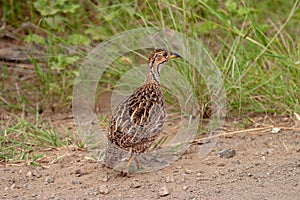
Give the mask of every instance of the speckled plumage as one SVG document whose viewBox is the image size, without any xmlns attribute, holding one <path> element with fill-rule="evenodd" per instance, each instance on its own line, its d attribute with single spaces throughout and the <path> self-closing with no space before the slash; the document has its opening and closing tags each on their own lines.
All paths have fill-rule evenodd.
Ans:
<svg viewBox="0 0 300 200">
<path fill-rule="evenodd" d="M 147 77 L 143 85 L 138 88 L 129 96 L 121 101 L 121 102 L 113 113 L 113 118 L 110 125 L 108 135 L 108 148 L 105 153 L 104 164 L 108 167 L 113 168 L 121 160 L 129 154 L 132 155 L 146 152 L 151 146 L 162 131 L 166 116 L 165 105 L 164 98 L 160 86 L 159 74 L 161 65 L 162 64 L 172 58 L 179 57 L 179 55 L 160 49 L 150 55 L 148 63 L 148 70 Z"/>
</svg>

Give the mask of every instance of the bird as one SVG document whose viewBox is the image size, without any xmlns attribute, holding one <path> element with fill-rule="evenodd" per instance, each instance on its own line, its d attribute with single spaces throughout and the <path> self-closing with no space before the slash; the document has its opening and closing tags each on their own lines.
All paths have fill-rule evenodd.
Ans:
<svg viewBox="0 0 300 200">
<path fill-rule="evenodd" d="M 103 164 L 109 168 L 114 168 L 121 161 L 128 159 L 127 167 L 124 171 L 125 174 L 128 173 L 131 162 L 134 160 L 137 154 L 146 153 L 150 148 L 153 143 L 159 136 L 162 131 L 165 122 L 166 114 L 165 100 L 161 89 L 160 78 L 160 71 L 163 64 L 174 58 L 182 58 L 179 54 L 162 49 L 156 49 L 149 57 L 148 62 L 147 75 L 143 84 L 139 87 L 130 95 L 124 98 L 114 110 L 107 135 L 108 141 L 108 146 L 104 154 Z"/>
</svg>

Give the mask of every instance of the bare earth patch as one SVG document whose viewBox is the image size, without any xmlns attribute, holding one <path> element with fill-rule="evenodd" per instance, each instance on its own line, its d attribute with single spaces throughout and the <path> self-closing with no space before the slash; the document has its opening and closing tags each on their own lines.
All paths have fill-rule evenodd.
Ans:
<svg viewBox="0 0 300 200">
<path fill-rule="evenodd" d="M 21 164 L 14 164 L 2 163 L 0 167 L 0 185 L 0 199 L 295 199 L 299 199 L 300 193 L 300 132 L 296 131 L 280 131 L 279 133 L 263 132 L 242 133 L 225 137 L 221 137 L 212 152 L 204 159 L 199 159 L 197 151 L 198 145 L 194 145 L 184 154 L 182 158 L 164 169 L 154 172 L 142 174 L 133 174 L 129 177 L 123 177 L 117 172 L 104 167 L 99 163 L 90 158 L 90 153 L 72 146 L 59 149 L 51 149 L 46 152 L 47 156 L 43 158 L 42 166 L 37 167 Z M 223 158 L 218 155 L 219 151 L 233 148 L 237 154 L 230 158 Z"/>
</svg>

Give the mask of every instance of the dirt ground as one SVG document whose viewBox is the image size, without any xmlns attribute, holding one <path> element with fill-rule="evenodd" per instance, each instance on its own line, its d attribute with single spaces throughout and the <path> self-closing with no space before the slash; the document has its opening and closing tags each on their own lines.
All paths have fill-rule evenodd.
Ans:
<svg viewBox="0 0 300 200">
<path fill-rule="evenodd" d="M 243 132 L 220 137 L 217 144 L 207 157 L 199 159 L 197 150 L 201 144 L 194 144 L 182 157 L 169 166 L 157 171 L 141 174 L 133 174 L 128 177 L 121 176 L 119 172 L 105 168 L 98 162 L 92 159 L 89 152 L 72 146 L 56 149 L 50 149 L 46 152 L 42 166 L 35 167 L 21 163 L 0 163 L 0 199 L 7 199 L 127 199 L 256 199 L 300 199 L 300 129 L 288 130 L 282 130 L 277 133 L 272 133 L 270 128 L 261 131 Z M 219 157 L 218 152 L 234 148 L 236 154 L 229 158 Z M 277 123 L 290 121 L 288 119 L 280 118 Z M 226 127 L 233 126 L 235 122 L 227 122 Z"/>
</svg>

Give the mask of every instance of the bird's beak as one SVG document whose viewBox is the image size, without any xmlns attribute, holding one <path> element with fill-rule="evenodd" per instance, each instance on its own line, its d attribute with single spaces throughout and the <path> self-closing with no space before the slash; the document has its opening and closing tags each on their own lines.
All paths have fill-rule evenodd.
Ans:
<svg viewBox="0 0 300 200">
<path fill-rule="evenodd" d="M 179 54 L 171 52 L 170 59 L 175 58 L 181 58 L 181 56 Z"/>
</svg>

